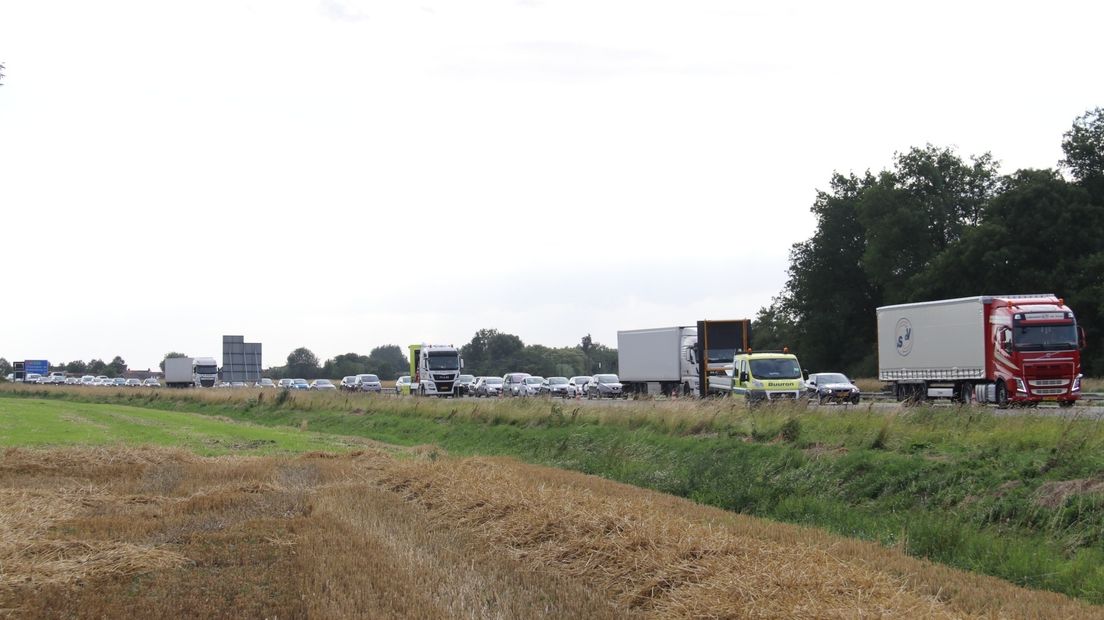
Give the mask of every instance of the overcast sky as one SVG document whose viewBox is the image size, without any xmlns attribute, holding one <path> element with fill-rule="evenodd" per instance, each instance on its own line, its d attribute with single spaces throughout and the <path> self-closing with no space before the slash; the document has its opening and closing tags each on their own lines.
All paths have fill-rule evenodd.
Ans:
<svg viewBox="0 0 1104 620">
<path fill-rule="evenodd" d="M 1104 2 L 894 2 L 548 1 L 192 0 L 187 2 L 7 0 L 0 2 L 0 61 L 8 66 L 0 94 L 0 248 L 4 260 L 0 357 L 60 361 L 123 356 L 133 369 L 157 365 L 165 351 L 221 357 L 221 334 L 241 334 L 264 345 L 264 365 L 280 365 L 293 348 L 306 345 L 322 359 L 385 344 L 466 343 L 479 328 L 496 328 L 546 346 L 575 345 L 584 334 L 615 347 L 617 330 L 753 316 L 784 285 L 789 248 L 814 230 L 809 207 L 832 173 L 887 168 L 895 152 L 928 143 L 957 147 L 963 156 L 991 151 L 1005 171 L 1058 164 L 1061 135 L 1082 112 L 1104 104 L 1100 41 Z"/>
</svg>

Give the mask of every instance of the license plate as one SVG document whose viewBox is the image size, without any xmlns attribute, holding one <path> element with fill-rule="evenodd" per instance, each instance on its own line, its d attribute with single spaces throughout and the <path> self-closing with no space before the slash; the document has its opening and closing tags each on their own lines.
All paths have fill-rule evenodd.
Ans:
<svg viewBox="0 0 1104 620">
<path fill-rule="evenodd" d="M 1057 401 L 1059 397 L 1055 396 L 1046 396 L 1042 398 L 1045 401 Z"/>
</svg>

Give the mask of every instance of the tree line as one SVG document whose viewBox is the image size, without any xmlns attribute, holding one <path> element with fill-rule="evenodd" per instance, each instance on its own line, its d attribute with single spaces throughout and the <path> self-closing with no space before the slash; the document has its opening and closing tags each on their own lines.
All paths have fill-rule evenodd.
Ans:
<svg viewBox="0 0 1104 620">
<path fill-rule="evenodd" d="M 470 342 L 460 347 L 465 374 L 499 376 L 515 370 L 543 376 L 573 376 L 617 371 L 617 351 L 594 341 L 589 335 L 584 336 L 576 346 L 555 348 L 538 345 L 525 345 L 520 337 L 493 329 L 480 329 Z M 408 352 L 395 344 L 373 348 L 367 356 L 352 352 L 335 356 L 323 362 L 307 347 L 297 348 L 288 355 L 285 365 L 268 368 L 263 375 L 274 379 L 287 378 L 336 378 L 361 374 L 375 374 L 383 380 L 392 380 L 409 373 Z"/>
<path fill-rule="evenodd" d="M 885 305 L 1001 293 L 1053 293 L 1065 299 L 1086 332 L 1088 345 L 1083 356 L 1085 374 L 1104 372 L 1104 123 L 1104 109 L 1096 108 L 1077 118 L 1062 138 L 1063 159 L 1052 169 L 1021 169 L 1002 176 L 998 162 L 988 153 L 964 159 L 953 149 L 927 145 L 896 154 L 891 168 L 875 173 L 832 174 L 827 189 L 818 192 L 811 208 L 818 224 L 812 237 L 791 247 L 787 280 L 781 292 L 755 316 L 755 343 L 758 348 L 792 347 L 809 368 L 844 371 L 859 376 L 876 375 L 876 308 Z"/>
<path fill-rule="evenodd" d="M 79 360 L 72 361 L 65 364 L 53 365 L 48 366 L 50 371 L 64 372 L 70 375 L 101 375 L 113 378 L 123 375 L 128 369 L 127 362 L 120 356 L 115 356 L 111 362 L 105 362 L 99 358 L 86 362 Z M 4 358 L 0 358 L 0 379 L 13 372 L 12 364 Z"/>
</svg>

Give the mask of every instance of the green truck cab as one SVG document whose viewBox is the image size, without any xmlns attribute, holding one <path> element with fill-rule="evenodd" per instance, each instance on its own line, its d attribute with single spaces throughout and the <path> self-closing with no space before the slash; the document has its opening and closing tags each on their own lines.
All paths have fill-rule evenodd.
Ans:
<svg viewBox="0 0 1104 620">
<path fill-rule="evenodd" d="M 787 352 L 780 353 L 741 353 L 734 357 L 732 372 L 732 395 L 744 395 L 749 403 L 770 402 L 783 400 L 796 402 L 800 400 L 805 392 L 804 378 L 801 366 L 796 356 Z"/>
</svg>

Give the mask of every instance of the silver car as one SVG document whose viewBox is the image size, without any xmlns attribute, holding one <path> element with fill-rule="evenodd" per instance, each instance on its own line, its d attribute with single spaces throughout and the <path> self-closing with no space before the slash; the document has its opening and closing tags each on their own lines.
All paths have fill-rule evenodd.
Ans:
<svg viewBox="0 0 1104 620">
<path fill-rule="evenodd" d="M 475 397 L 496 397 L 501 395 L 504 383 L 502 377 L 478 377 L 473 385 L 472 392 Z"/>
<path fill-rule="evenodd" d="M 521 386 L 524 382 L 525 378 L 532 376 L 527 373 L 514 372 L 516 373 L 507 373 L 503 378 L 503 384 L 502 391 L 507 396 L 518 396 L 520 393 Z"/>
<path fill-rule="evenodd" d="M 355 377 L 354 389 L 363 392 L 367 392 L 382 393 L 382 384 L 378 376 L 373 374 L 360 374 Z"/>
<path fill-rule="evenodd" d="M 587 391 L 587 398 L 622 398 L 622 385 L 617 375 L 611 374 L 600 374 L 594 376 L 588 384 Z"/>
</svg>

